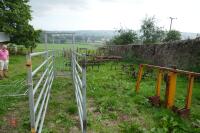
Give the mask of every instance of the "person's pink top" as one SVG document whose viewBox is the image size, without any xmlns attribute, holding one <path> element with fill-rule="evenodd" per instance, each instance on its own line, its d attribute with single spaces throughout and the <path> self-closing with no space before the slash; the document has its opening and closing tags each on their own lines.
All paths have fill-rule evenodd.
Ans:
<svg viewBox="0 0 200 133">
<path fill-rule="evenodd" d="M 4 60 L 4 61 L 9 59 L 9 54 L 8 50 L 4 49 L 6 50 L 0 49 L 0 60 Z"/>
</svg>

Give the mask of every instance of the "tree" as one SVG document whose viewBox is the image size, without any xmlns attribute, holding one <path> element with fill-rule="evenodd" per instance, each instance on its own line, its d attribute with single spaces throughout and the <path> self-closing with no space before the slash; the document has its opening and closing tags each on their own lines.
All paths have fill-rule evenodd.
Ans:
<svg viewBox="0 0 200 133">
<path fill-rule="evenodd" d="M 164 39 L 165 33 L 162 29 L 161 27 L 156 26 L 155 20 L 157 20 L 153 17 L 147 17 L 143 20 L 140 31 L 142 34 L 141 39 L 142 39 L 144 44 L 153 43 L 161 42 Z"/>
<path fill-rule="evenodd" d="M 168 32 L 166 38 L 163 40 L 167 42 L 172 41 L 181 40 L 181 33 L 180 32 L 175 30 L 172 30 Z"/>
<path fill-rule="evenodd" d="M 111 40 L 111 44 L 120 45 L 125 45 L 129 44 L 134 43 L 138 40 L 138 37 L 135 31 L 128 29 L 130 30 L 119 29 L 121 30 L 118 30 L 119 35 L 113 36 L 115 37 Z"/>
<path fill-rule="evenodd" d="M 0 0 L 0 31 L 4 32 L 9 34 L 11 39 L 10 41 L 18 45 L 23 45 L 27 48 L 29 48 L 32 52 L 32 49 L 36 47 L 36 42 L 40 41 L 39 40 L 40 30 L 34 30 L 33 26 L 30 25 L 29 22 L 31 19 L 31 12 L 30 7 L 28 4 L 29 0 Z"/>
</svg>

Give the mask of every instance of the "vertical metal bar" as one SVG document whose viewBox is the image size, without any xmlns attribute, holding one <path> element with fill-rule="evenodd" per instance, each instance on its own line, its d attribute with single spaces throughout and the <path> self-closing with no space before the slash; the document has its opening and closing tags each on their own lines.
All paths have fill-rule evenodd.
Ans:
<svg viewBox="0 0 200 133">
<path fill-rule="evenodd" d="M 159 70 L 157 76 L 156 90 L 156 96 L 159 96 L 160 98 L 160 91 L 162 80 L 162 70 Z"/>
<path fill-rule="evenodd" d="M 82 102 L 83 108 L 83 133 L 86 133 L 87 125 L 87 121 L 86 114 L 87 116 L 86 107 L 86 52 L 83 56 L 84 60 L 83 58 L 82 71 L 82 86 L 83 84 L 82 88 L 83 102 L 82 100 L 83 104 Z"/>
<path fill-rule="evenodd" d="M 52 55 L 53 55 L 52 59 L 53 63 L 52 62 L 53 66 L 53 69 L 54 77 L 56 77 L 56 73 L 55 60 L 55 50 L 53 50 Z"/>
<path fill-rule="evenodd" d="M 65 56 L 64 58 L 65 54 L 65 49 L 63 48 L 62 56 L 62 60 L 63 64 L 62 62 L 63 67 L 62 69 L 64 72 L 65 68 L 64 70 L 65 66 L 64 63 L 65 65 Z"/>
<path fill-rule="evenodd" d="M 190 109 L 192 97 L 192 91 L 194 80 L 194 76 L 190 75 L 189 74 L 189 79 L 188 83 L 189 81 L 187 91 L 186 103 L 185 107 L 186 109 Z"/>
<path fill-rule="evenodd" d="M 167 99 L 166 104 L 167 108 L 171 108 L 174 104 L 175 95 L 176 87 L 176 83 L 177 73 L 173 72 L 169 72 L 168 77 L 168 86 L 167 84 L 168 87 L 166 91 L 167 91 L 167 98 L 166 101 Z"/>
<path fill-rule="evenodd" d="M 46 32 L 45 37 L 45 50 L 48 51 L 48 45 L 47 47 L 48 39 L 47 41 L 48 37 Z"/>
<path fill-rule="evenodd" d="M 139 92 L 140 82 L 142 78 L 143 69 L 143 65 L 140 65 L 139 68 L 138 76 L 136 84 L 136 90 L 134 91 Z"/>
<path fill-rule="evenodd" d="M 28 72 L 27 79 L 28 77 L 27 83 L 28 83 L 29 99 L 29 105 L 30 113 L 31 129 L 31 133 L 36 133 L 35 124 L 35 120 L 34 105 L 34 101 L 33 88 L 32 73 L 32 63 L 30 54 L 28 54 L 27 57 L 27 62 L 26 64 Z"/>
<path fill-rule="evenodd" d="M 49 43 L 48 42 L 48 37 L 46 32 L 45 34 L 45 44 Z"/>
</svg>

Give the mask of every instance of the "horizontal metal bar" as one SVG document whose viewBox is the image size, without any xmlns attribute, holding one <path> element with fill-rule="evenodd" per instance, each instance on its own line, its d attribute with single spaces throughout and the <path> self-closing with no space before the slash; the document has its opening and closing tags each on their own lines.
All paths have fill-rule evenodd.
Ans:
<svg viewBox="0 0 200 133">
<path fill-rule="evenodd" d="M 39 52 L 31 53 L 30 56 L 32 57 L 45 54 L 49 52 L 47 51 L 43 52 Z"/>
<path fill-rule="evenodd" d="M 73 52 L 74 54 L 82 57 L 84 55 L 79 53 L 78 53 L 74 51 Z"/>
<path fill-rule="evenodd" d="M 48 85 L 45 93 L 44 96 L 42 103 L 40 107 L 39 114 L 37 116 L 36 120 L 36 124 L 35 125 L 37 126 L 35 126 L 37 130 L 37 127 L 39 123 L 42 112 L 42 111 L 44 107 L 45 101 L 47 100 L 47 96 L 49 95 L 47 95 L 49 91 L 50 87 L 50 85 Z M 50 80 L 53 75 L 52 73 L 50 77 Z"/>
<path fill-rule="evenodd" d="M 78 60 L 74 60 L 79 71 L 82 73 L 82 69 L 78 62 L 76 61 Z"/>
<path fill-rule="evenodd" d="M 82 131 L 83 129 L 83 122 L 82 117 L 80 111 L 80 109 L 78 107 L 79 116 L 81 128 Z"/>
<path fill-rule="evenodd" d="M 79 75 L 76 69 L 75 70 L 75 75 L 78 79 L 78 80 L 80 84 L 82 89 L 82 80 L 81 80 Z"/>
<path fill-rule="evenodd" d="M 77 85 L 75 85 L 76 89 L 77 90 L 81 101 L 83 100 L 82 95 L 82 93 L 79 86 Z"/>
<path fill-rule="evenodd" d="M 48 81 L 52 79 L 49 79 L 49 77 L 47 77 L 43 86 L 42 90 L 41 90 L 36 102 L 34 109 L 34 112 L 36 112 L 38 106 L 44 91 Z M 50 73 L 52 72 L 49 72 L 49 75 L 52 75 L 53 73 L 54 72 Z M 52 69 L 51 68 L 51 70 L 52 70 Z"/>
<path fill-rule="evenodd" d="M 43 112 L 43 113 L 40 124 L 38 133 L 41 133 L 43 126 L 44 121 L 46 113 L 49 100 L 50 96 L 50 90 L 51 90 L 54 77 L 53 72 L 52 75 L 52 79 L 50 79 L 50 82 L 52 83 L 50 83 L 48 96 L 46 101 L 45 108 Z"/>
<path fill-rule="evenodd" d="M 77 101 L 78 109 L 80 109 L 79 113 L 81 114 L 81 118 L 83 118 L 83 113 L 82 104 L 80 100 L 77 95 L 77 94 L 76 92 L 76 97 Z"/>
<path fill-rule="evenodd" d="M 200 76 L 200 73 L 193 72 L 187 71 L 176 69 L 164 67 L 152 65 L 146 64 L 141 64 L 142 66 L 146 66 L 152 68 L 160 69 L 169 71 L 177 73 L 181 73 L 190 75 L 199 76 Z"/>
<path fill-rule="evenodd" d="M 32 77 L 33 76 L 46 64 L 52 57 L 51 55 L 49 58 L 45 60 L 41 65 L 40 63 L 40 67 L 39 65 L 32 73 Z"/>
<path fill-rule="evenodd" d="M 49 79 L 49 77 L 47 77 L 43 86 L 42 90 L 41 90 L 36 102 L 34 109 L 35 114 L 36 112 L 36 111 L 42 96 L 45 89 L 48 81 Z"/>
<path fill-rule="evenodd" d="M 48 67 L 42 75 L 40 79 L 37 83 L 34 89 L 33 90 L 33 94 L 34 96 L 36 92 L 40 85 L 46 74 L 48 70 Z"/>
<path fill-rule="evenodd" d="M 47 97 L 47 101 L 46 102 L 44 111 L 42 117 L 39 129 L 38 133 L 41 133 L 42 131 L 44 121 L 46 113 L 49 100 L 50 96 L 50 92 Z"/>
<path fill-rule="evenodd" d="M 80 77 L 77 75 L 75 75 L 75 82 L 77 83 L 80 88 L 82 88 L 82 80 L 81 82 Z M 78 78 L 78 76 L 79 77 L 79 81 Z"/>
<path fill-rule="evenodd" d="M 1 97 L 15 97 L 26 96 L 26 94 L 14 94 L 12 95 L 4 95 L 0 96 Z"/>
<path fill-rule="evenodd" d="M 75 99 L 77 99 L 77 103 L 79 116 L 81 128 L 83 131 L 83 112 L 81 106 L 79 104 L 78 98 Z M 76 95 L 76 97 L 77 97 L 77 96 Z"/>
</svg>

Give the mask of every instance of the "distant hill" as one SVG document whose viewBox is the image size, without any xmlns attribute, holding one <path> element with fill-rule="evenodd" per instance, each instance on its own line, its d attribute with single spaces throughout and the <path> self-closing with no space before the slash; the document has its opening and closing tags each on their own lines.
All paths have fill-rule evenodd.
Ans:
<svg viewBox="0 0 200 133">
<path fill-rule="evenodd" d="M 75 32 L 76 40 L 78 42 L 84 42 L 91 43 L 89 42 L 96 43 L 101 43 L 111 39 L 113 36 L 117 35 L 117 32 L 113 30 L 79 30 L 75 31 L 43 31 L 43 33 L 48 32 L 52 33 L 54 32 L 58 33 Z M 60 36 L 53 37 L 52 34 L 49 34 L 48 37 L 48 42 L 50 43 L 54 42 L 55 43 L 63 43 L 70 42 L 71 40 L 71 36 L 66 37 Z M 182 38 L 184 40 L 189 38 L 192 39 L 196 38 L 198 34 L 196 33 L 185 32 L 181 32 Z M 41 41 L 44 42 L 44 34 L 42 34 Z M 136 32 L 139 34 L 139 31 Z"/>
</svg>

